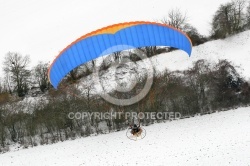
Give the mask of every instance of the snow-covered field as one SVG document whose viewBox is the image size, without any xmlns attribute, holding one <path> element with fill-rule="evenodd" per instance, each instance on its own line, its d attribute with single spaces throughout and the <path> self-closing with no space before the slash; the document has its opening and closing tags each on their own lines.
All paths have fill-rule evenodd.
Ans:
<svg viewBox="0 0 250 166">
<path fill-rule="evenodd" d="M 201 165 L 222 166 L 232 165 L 235 166 L 250 166 L 250 107 L 243 108 L 201 116 L 173 121 L 160 124 L 155 124 L 144 128 L 147 130 L 147 135 L 143 140 L 135 141 L 129 140 L 126 136 L 126 131 L 122 131 L 105 135 L 101 135 L 73 140 L 50 145 L 43 146 L 6 153 L 0 155 L 0 166 L 37 166 L 44 165 L 49 166 L 53 165 L 66 166 L 84 166 L 82 165 L 97 166 L 106 165 L 110 166 L 127 165 L 131 166 L 136 165 L 153 166 L 151 165 L 162 166 L 172 165 L 189 166 Z"/>
</svg>

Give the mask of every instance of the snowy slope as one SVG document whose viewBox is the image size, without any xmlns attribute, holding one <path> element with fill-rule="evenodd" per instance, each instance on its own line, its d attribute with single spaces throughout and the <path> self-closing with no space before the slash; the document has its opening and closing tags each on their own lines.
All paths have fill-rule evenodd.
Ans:
<svg viewBox="0 0 250 166">
<path fill-rule="evenodd" d="M 241 71 L 242 75 L 248 79 L 250 79 L 250 31 L 246 31 L 233 36 L 227 38 L 223 40 L 219 40 L 211 41 L 201 45 L 194 47 L 193 48 L 192 54 L 190 58 L 182 51 L 176 51 L 169 53 L 160 55 L 152 58 L 152 60 L 159 71 L 163 71 L 166 67 L 171 70 L 184 70 L 192 66 L 192 63 L 198 61 L 196 60 L 205 59 L 214 62 L 218 62 L 219 59 L 225 59 L 230 61 L 237 66 L 241 67 L 240 73 Z"/>
<path fill-rule="evenodd" d="M 85 165 L 89 166 L 112 165 L 130 165 L 128 166 L 138 165 L 153 166 L 151 165 L 164 166 L 168 165 L 191 166 L 199 165 L 224 166 L 230 165 L 239 166 L 250 166 L 250 107 L 247 108 L 243 108 L 201 116 L 169 122 L 161 124 L 156 124 L 146 127 L 147 135 L 143 140 L 137 141 L 131 141 L 125 136 L 126 131 L 122 131 L 105 135 L 83 138 L 72 141 L 68 141 L 46 146 L 41 146 L 33 148 L 7 153 L 0 155 L 0 166 L 29 166 L 40 165 L 81 166 Z"/>
<path fill-rule="evenodd" d="M 194 62 L 201 59 L 205 59 L 211 62 L 217 62 L 220 60 L 225 59 L 231 61 L 235 65 L 240 67 L 238 70 L 245 79 L 250 81 L 250 30 L 249 30 L 227 38 L 223 40 L 217 40 L 208 42 L 198 46 L 193 47 L 193 49 L 191 57 L 188 57 L 186 53 L 179 50 L 168 53 L 164 53 L 151 58 L 151 64 L 149 63 L 137 62 L 136 67 L 134 70 L 138 73 L 143 73 L 151 66 L 148 66 L 152 64 L 155 71 L 162 73 L 164 70 L 168 69 L 172 71 L 179 70 L 185 70 L 192 66 Z M 96 84 L 96 77 L 91 75 L 86 78 L 84 78 L 79 81 L 78 88 L 83 94 L 87 91 L 88 87 L 94 88 L 91 91 L 92 94 L 96 94 L 103 93 L 103 89 L 100 88 L 100 84 Z M 107 93 L 108 92 L 115 89 L 115 87 L 117 84 L 116 79 L 117 81 L 116 74 L 114 68 L 110 68 L 107 73 L 102 76 L 102 85 Z M 125 73 L 122 77 L 126 80 L 130 80 L 131 72 L 131 64 L 129 69 L 123 69 Z M 97 64 L 100 64 L 105 57 L 98 58 Z M 26 104 L 25 100 L 20 102 L 20 104 Z"/>
<path fill-rule="evenodd" d="M 131 75 L 134 75 L 131 72 L 132 68 L 136 73 L 145 73 L 147 69 L 154 68 L 156 72 L 161 73 L 167 69 L 171 71 L 180 70 L 186 70 L 194 65 L 192 64 L 199 60 L 203 59 L 207 60 L 212 63 L 216 63 L 220 60 L 224 60 L 225 59 L 232 62 L 233 65 L 240 68 L 236 68 L 241 75 L 247 80 L 250 80 L 250 31 L 246 31 L 222 40 L 216 40 L 208 42 L 198 46 L 193 47 L 192 53 L 190 57 L 183 51 L 179 50 L 154 56 L 151 58 L 151 63 L 148 61 L 140 61 L 136 63 L 135 67 L 130 63 L 130 68 L 122 68 L 123 73 L 120 76 L 118 72 L 118 77 L 122 77 L 126 80 L 130 80 Z M 114 90 L 117 84 L 117 75 L 115 67 L 110 67 L 107 71 L 101 78 L 101 83 L 104 88 L 104 91 L 107 92 Z M 96 94 L 103 93 L 103 90 L 98 83 L 97 76 L 95 75 L 91 75 L 86 78 L 82 78 L 80 82 L 79 80 L 78 88 L 81 92 L 85 93 L 86 87 L 90 87 L 90 84 L 93 89 L 90 93 Z M 100 57 L 97 61 L 99 65 L 101 61 L 106 58 Z"/>
</svg>

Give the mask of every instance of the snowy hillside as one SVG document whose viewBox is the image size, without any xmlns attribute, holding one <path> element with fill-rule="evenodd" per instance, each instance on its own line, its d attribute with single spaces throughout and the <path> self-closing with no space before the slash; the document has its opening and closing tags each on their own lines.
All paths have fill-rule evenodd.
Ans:
<svg viewBox="0 0 250 166">
<path fill-rule="evenodd" d="M 41 146 L 29 149 L 21 150 L 15 152 L 11 152 L 0 155 L 0 166 L 31 166 L 38 165 L 81 166 L 85 165 L 89 166 L 112 165 L 118 166 L 119 165 L 141 165 L 150 166 L 154 165 L 161 166 L 171 165 L 188 166 L 200 165 L 223 166 L 231 165 L 238 166 L 250 166 L 250 107 L 243 108 L 201 116 L 169 122 L 161 124 L 156 124 L 146 127 L 147 135 L 143 140 L 137 141 L 132 141 L 126 138 L 126 131 L 122 131 L 105 135 L 102 135 L 63 142 L 46 146 Z"/>
<path fill-rule="evenodd" d="M 154 56 L 151 59 L 151 63 L 148 61 L 141 62 L 137 62 L 136 65 L 130 63 L 129 68 L 123 68 L 122 76 L 117 73 L 114 67 L 109 68 L 102 77 L 101 83 L 104 88 L 106 92 L 108 92 L 115 88 L 116 84 L 117 76 L 127 80 L 131 80 L 130 76 L 134 73 L 144 73 L 148 70 L 153 66 L 156 72 L 161 73 L 167 69 L 171 71 L 180 70 L 186 70 L 194 65 L 192 64 L 199 60 L 203 59 L 207 60 L 212 63 L 218 63 L 219 60 L 227 60 L 231 62 L 235 66 L 241 68 L 237 68 L 239 73 L 248 81 L 250 78 L 250 46 L 250 31 L 246 31 L 225 39 L 223 40 L 217 40 L 208 42 L 198 46 L 193 47 L 192 53 L 190 57 L 184 52 L 180 50 L 175 51 Z M 86 87 L 93 87 L 92 93 L 96 94 L 104 92 L 98 83 L 96 83 L 100 80 L 96 80 L 96 75 L 93 76 L 88 76 L 87 79 L 83 77 L 77 86 L 79 90 L 84 93 L 86 91 Z M 102 57 L 97 60 L 97 64 L 101 64 L 101 61 L 106 59 Z M 92 82 L 95 81 L 95 84 Z"/>
<path fill-rule="evenodd" d="M 51 145 L 34 147 L 29 149 L 15 148 L 11 148 L 10 152 L 0 155 L 0 166 L 13 165 L 13 166 L 28 165 L 95 165 L 174 165 L 235 165 L 250 166 L 250 107 L 224 112 L 215 113 L 210 115 L 198 116 L 192 118 L 157 124 L 146 127 L 147 135 L 144 140 L 136 141 L 132 141 L 126 138 L 126 131 L 122 131 L 109 134 L 92 137 L 83 138 L 75 140 L 62 142 Z M 161 54 L 151 58 L 153 65 L 157 72 L 162 72 L 166 69 L 173 70 L 185 70 L 192 66 L 194 62 L 201 59 L 205 59 L 212 62 L 217 62 L 221 59 L 225 59 L 240 67 L 240 71 L 246 79 L 250 79 L 250 30 L 222 40 L 211 41 L 199 46 L 193 47 L 192 57 L 188 57 L 183 51 L 175 51 L 168 53 Z M 34 97 L 30 95 L 16 105 L 13 104 L 13 110 L 20 110 L 32 112 L 30 106 L 28 109 L 28 103 L 33 103 L 32 107 L 43 100 L 47 101 L 46 95 L 42 96 Z M 143 66 L 143 63 L 138 62 L 138 66 L 132 69 L 127 67 L 127 71 L 117 71 L 118 74 L 122 72 L 126 78 L 130 76 L 125 73 L 130 71 L 134 72 L 141 73 L 147 68 L 147 65 Z M 108 70 L 112 71 L 104 74 L 105 84 L 113 86 L 116 79 L 113 68 Z M 82 79 L 80 83 L 85 83 L 92 86 L 91 77 Z M 87 88 L 79 85 L 79 88 Z M 119 79 L 124 79 L 124 77 L 119 77 Z"/>
<path fill-rule="evenodd" d="M 235 65 L 240 67 L 242 75 L 248 79 L 250 79 L 250 31 L 246 31 L 223 40 L 219 40 L 211 41 L 201 45 L 194 47 L 193 48 L 192 54 L 190 58 L 182 51 L 177 51 L 165 54 L 163 54 L 153 57 L 153 62 L 157 65 L 155 65 L 159 71 L 163 71 L 166 68 L 173 70 L 184 70 L 192 66 L 192 63 L 198 61 L 196 60 L 205 59 L 209 61 L 216 62 L 221 59 L 225 59 L 231 61 Z"/>
<path fill-rule="evenodd" d="M 0 32 L 0 67 L 0 166 L 161 166 L 250 166 L 250 0 L 170 1 L 159 0 L 155 1 L 134 0 L 136 1 L 98 0 L 53 0 L 34 1 L 26 0 L 20 1 L 14 0 L 5 2 L 0 0 L 0 20 L 2 24 Z M 160 45 L 155 46 L 150 42 L 141 42 L 134 40 L 135 32 L 138 39 L 147 41 L 148 35 L 154 39 L 154 35 L 145 34 L 156 30 L 157 24 L 149 25 L 146 21 L 166 24 L 169 33 L 178 30 L 184 31 L 195 44 L 189 57 L 190 50 L 183 51 Z M 133 48 L 133 41 L 138 46 L 144 43 L 151 47 L 145 47 L 115 52 L 111 55 L 104 55 L 119 48 Z M 65 75 L 71 66 L 80 65 L 79 60 L 73 56 L 79 54 L 81 60 L 92 60 L 72 70 L 66 77 Z M 102 52 L 102 57 L 95 55 L 101 50 L 95 50 L 94 44 L 107 51 Z M 85 58 L 79 49 L 89 47 L 89 53 Z M 131 46 L 118 45 L 108 48 L 104 48 L 123 41 Z M 166 32 L 161 25 L 155 43 L 161 34 Z M 172 34 L 169 40 L 175 40 L 176 34 Z M 106 41 L 103 45 L 99 43 L 101 38 Z M 186 48 L 184 40 L 179 46 Z M 53 88 L 60 79 L 58 89 Z M 168 46 L 174 47 L 174 42 L 170 42 Z M 127 23 L 141 20 L 146 22 Z M 117 39 L 110 36 L 118 34 Z M 74 60 L 70 63 L 70 54 Z M 54 63 L 53 59 L 60 56 Z M 133 37 L 126 37 L 131 33 Z M 172 26 L 178 29 L 172 30 Z"/>
<path fill-rule="evenodd" d="M 239 66 L 239 73 L 248 80 L 250 79 L 250 43 L 250 30 L 249 30 L 230 37 L 223 40 L 217 40 L 208 42 L 198 46 L 193 47 L 193 49 L 191 57 L 188 57 L 186 53 L 182 51 L 177 50 L 169 53 L 165 53 L 155 56 L 151 58 L 151 64 L 147 62 L 145 63 L 139 62 L 134 70 L 138 73 L 145 73 L 146 69 L 152 64 L 155 71 L 161 73 L 165 70 L 168 69 L 172 71 L 179 70 L 185 70 L 192 67 L 193 63 L 201 59 L 205 59 L 211 62 L 217 62 L 220 60 L 225 59 L 231 61 L 234 65 Z M 81 79 L 80 84 L 77 85 L 79 90 L 83 93 L 86 93 L 86 87 L 92 87 L 91 93 L 96 94 L 103 92 L 99 85 L 93 83 L 95 77 L 89 76 L 86 78 Z M 109 90 L 115 89 L 117 72 L 112 68 L 102 76 L 102 84 L 106 91 L 111 91 Z M 126 74 L 130 72 L 131 65 L 129 69 L 123 69 L 123 78 L 130 80 L 130 74 Z M 29 97 L 28 101 L 34 101 L 36 104 L 37 99 L 32 100 L 32 97 Z M 97 60 L 98 64 L 103 60 L 103 56 Z M 20 102 L 26 104 L 26 99 Z M 119 78 L 119 72 L 118 75 Z M 46 100 L 46 98 L 43 99 Z"/>
</svg>

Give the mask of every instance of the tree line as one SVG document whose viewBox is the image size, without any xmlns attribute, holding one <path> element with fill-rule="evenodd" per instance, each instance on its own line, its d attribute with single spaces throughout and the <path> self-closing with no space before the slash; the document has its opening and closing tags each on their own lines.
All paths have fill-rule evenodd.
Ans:
<svg viewBox="0 0 250 166">
<path fill-rule="evenodd" d="M 154 76 L 154 82 L 150 91 L 145 98 L 135 104 L 128 106 L 117 106 L 104 101 L 101 97 L 93 95 L 87 95 L 80 97 L 69 95 L 62 86 L 57 90 L 49 89 L 47 97 L 47 102 L 40 102 L 34 106 L 32 113 L 23 111 L 13 112 L 11 105 L 15 105 L 15 102 L 10 103 L 0 106 L 0 151 L 7 151 L 10 144 L 17 143 L 24 147 L 27 147 L 53 143 L 70 139 L 74 139 L 78 137 L 84 137 L 95 134 L 103 134 L 126 129 L 129 124 L 133 122 L 132 116 L 125 118 L 123 113 L 120 119 L 111 118 L 107 119 L 102 119 L 87 117 L 76 119 L 70 119 L 68 115 L 72 112 L 98 112 L 100 113 L 113 111 L 128 112 L 177 112 L 181 114 L 182 118 L 186 118 L 197 115 L 209 114 L 218 111 L 222 111 L 248 105 L 250 104 L 250 84 L 241 77 L 231 62 L 224 60 L 219 61 L 216 65 L 205 60 L 199 60 L 189 69 L 181 72 L 176 70 L 172 72 L 168 71 Z M 163 122 L 163 119 L 152 119 L 142 119 L 141 124 L 148 125 L 158 122 Z M 145 84 L 143 78 L 138 84 L 139 88 Z M 127 92 L 126 96 L 133 95 L 132 92 Z M 72 87 L 75 92 L 80 91 L 79 89 Z M 110 94 L 114 96 L 120 95 L 114 92 Z"/>
<path fill-rule="evenodd" d="M 213 17 L 212 24 L 211 38 L 216 39 L 224 38 L 228 36 L 233 35 L 246 30 L 250 29 L 250 3 L 245 0 L 232 0 L 232 1 L 221 5 L 214 15 Z"/>
</svg>

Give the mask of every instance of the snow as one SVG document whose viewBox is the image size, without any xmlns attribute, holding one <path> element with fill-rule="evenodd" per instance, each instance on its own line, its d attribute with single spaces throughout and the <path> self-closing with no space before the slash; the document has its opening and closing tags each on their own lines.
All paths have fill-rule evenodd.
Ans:
<svg viewBox="0 0 250 166">
<path fill-rule="evenodd" d="M 48 103 L 48 100 L 46 95 L 41 95 L 37 97 L 32 97 L 30 96 L 26 97 L 22 100 L 21 100 L 14 102 L 8 103 L 4 105 L 1 105 L 1 107 L 8 109 L 12 111 L 12 113 L 24 112 L 25 113 L 33 113 L 34 109 L 39 105 L 40 107 Z"/>
<path fill-rule="evenodd" d="M 97 67 L 96 68 L 97 72 L 93 74 L 86 77 L 84 77 L 76 84 L 75 85 L 77 88 L 81 93 L 81 95 L 87 95 L 86 91 L 91 87 L 91 94 L 97 94 L 97 95 L 104 92 L 111 92 L 115 90 L 118 90 L 119 86 L 128 90 L 134 88 L 134 84 L 136 84 L 140 78 L 146 76 L 149 72 L 153 73 L 153 67 L 156 67 L 151 63 L 149 59 L 145 59 L 135 63 L 131 61 L 124 63 L 124 62 L 112 64 L 106 71 L 101 71 L 99 70 L 101 63 L 96 63 Z M 103 59 L 102 57 L 97 59 L 98 61 L 102 61 Z M 124 59 L 123 55 L 127 52 L 125 52 L 121 54 Z"/>
<path fill-rule="evenodd" d="M 0 154 L 0 166 L 58 165 L 62 166 L 67 165 L 78 166 L 85 165 L 89 166 L 102 165 L 143 165 L 147 166 L 158 165 L 178 165 L 182 166 L 207 165 L 231 165 L 250 166 L 250 107 L 247 107 L 208 115 L 200 116 L 147 126 L 144 126 L 148 135 L 140 141 L 131 141 L 126 136 L 126 131 L 122 131 L 57 143 L 52 145 L 39 146 L 27 149 L 19 149 L 15 144 L 9 153 Z M 33 67 L 39 60 L 50 61 L 69 43 L 84 34 L 101 27 L 120 22 L 136 20 L 147 20 L 151 21 L 162 18 L 169 8 L 179 6 L 182 10 L 189 9 L 188 13 L 191 17 L 190 22 L 202 32 L 208 34 L 209 26 L 208 22 L 212 15 L 220 4 L 229 0 L 200 2 L 196 1 L 184 3 L 179 0 L 170 2 L 162 1 L 134 1 L 132 6 L 126 1 L 120 1 L 110 0 L 101 4 L 95 0 L 83 1 L 77 0 L 73 2 L 65 0 L 31 2 L 27 0 L 20 2 L 12 0 L 4 2 L 0 0 L 0 21 L 2 25 L 0 44 L 2 45 L 0 60 L 1 65 L 4 55 L 9 51 L 17 51 L 24 55 L 30 53 Z M 172 70 L 185 70 L 192 66 L 197 60 L 204 59 L 214 62 L 225 58 L 241 68 L 239 70 L 246 79 L 250 79 L 250 30 L 236 35 L 223 40 L 216 40 L 194 47 L 190 58 L 182 51 L 161 54 L 151 58 L 154 67 L 159 73 L 167 69 Z M 43 100 L 47 101 L 46 97 L 26 97 L 24 100 L 12 105 L 14 111 L 22 109 L 26 112 Z M 115 88 L 107 85 L 115 85 L 114 69 L 109 69 L 109 73 L 104 74 L 104 82 L 109 89 Z M 79 85 L 79 89 L 92 85 L 90 75 L 85 84 Z M 140 73 L 147 65 L 143 66 L 140 61 L 135 72 Z M 31 107 L 25 107 L 28 103 L 32 103 Z M 103 129 L 106 124 L 99 124 Z M 111 4 L 113 4 L 112 10 L 109 10 Z M 199 14 L 201 9 L 204 14 Z M 134 16 L 135 10 L 138 15 Z M 138 8 L 142 3 L 142 7 Z"/>
<path fill-rule="evenodd" d="M 61 142 L 56 144 L 36 147 L 7 153 L 0 155 L 0 166 L 17 166 L 42 165 L 79 166 L 84 165 L 88 166 L 111 165 L 140 165 L 149 166 L 156 165 L 161 166 L 169 165 L 173 166 L 177 165 L 181 166 L 208 165 L 215 165 L 224 166 L 231 165 L 250 166 L 250 107 L 247 107 L 213 114 L 200 116 L 163 123 L 155 124 L 150 126 L 144 127 L 147 131 L 147 135 L 143 140 L 137 141 L 132 141 L 126 138 L 126 131 L 122 131 L 109 134 L 82 138 L 70 141 Z"/>
<path fill-rule="evenodd" d="M 250 79 L 250 41 L 250 31 L 246 31 L 230 37 L 223 40 L 216 40 L 208 42 L 199 46 L 193 47 L 192 54 L 189 58 L 184 51 L 176 51 L 169 53 L 163 54 L 157 55 L 159 56 L 152 57 L 152 61 L 158 72 L 159 71 L 163 71 L 167 68 L 172 71 L 177 70 L 185 70 L 192 66 L 194 62 L 198 60 L 203 59 L 207 60 L 211 62 L 217 62 L 225 59 L 232 62 L 235 65 L 240 67 L 239 71 L 245 79 Z"/>
<path fill-rule="evenodd" d="M 247 80 L 250 80 L 250 40 L 250 30 L 249 30 L 227 38 L 223 40 L 216 40 L 208 42 L 198 46 L 193 47 L 192 53 L 190 57 L 183 51 L 179 50 L 154 56 L 150 58 L 151 62 L 147 59 L 140 61 L 135 64 L 131 63 L 128 63 L 129 68 L 123 67 L 122 69 L 123 73 L 116 70 L 115 66 L 110 67 L 107 71 L 104 72 L 102 76 L 98 79 L 98 75 L 91 75 L 87 77 L 81 79 L 76 86 L 82 93 L 84 95 L 89 87 L 94 88 L 91 90 L 91 94 L 99 94 L 104 92 L 110 92 L 116 89 L 117 83 L 117 78 L 115 77 L 119 77 L 120 81 L 125 80 L 128 82 L 132 82 L 130 78 L 135 74 L 145 75 L 148 71 L 152 65 L 157 73 L 163 73 L 167 69 L 171 71 L 182 70 L 186 70 L 194 65 L 192 64 L 199 60 L 203 59 L 207 60 L 211 63 L 218 63 L 219 60 L 227 60 L 231 62 L 236 68 L 239 73 L 243 77 Z M 107 57 L 101 57 L 97 59 L 97 66 L 100 66 L 101 62 Z M 126 52 L 124 50 L 124 55 Z"/>
</svg>

